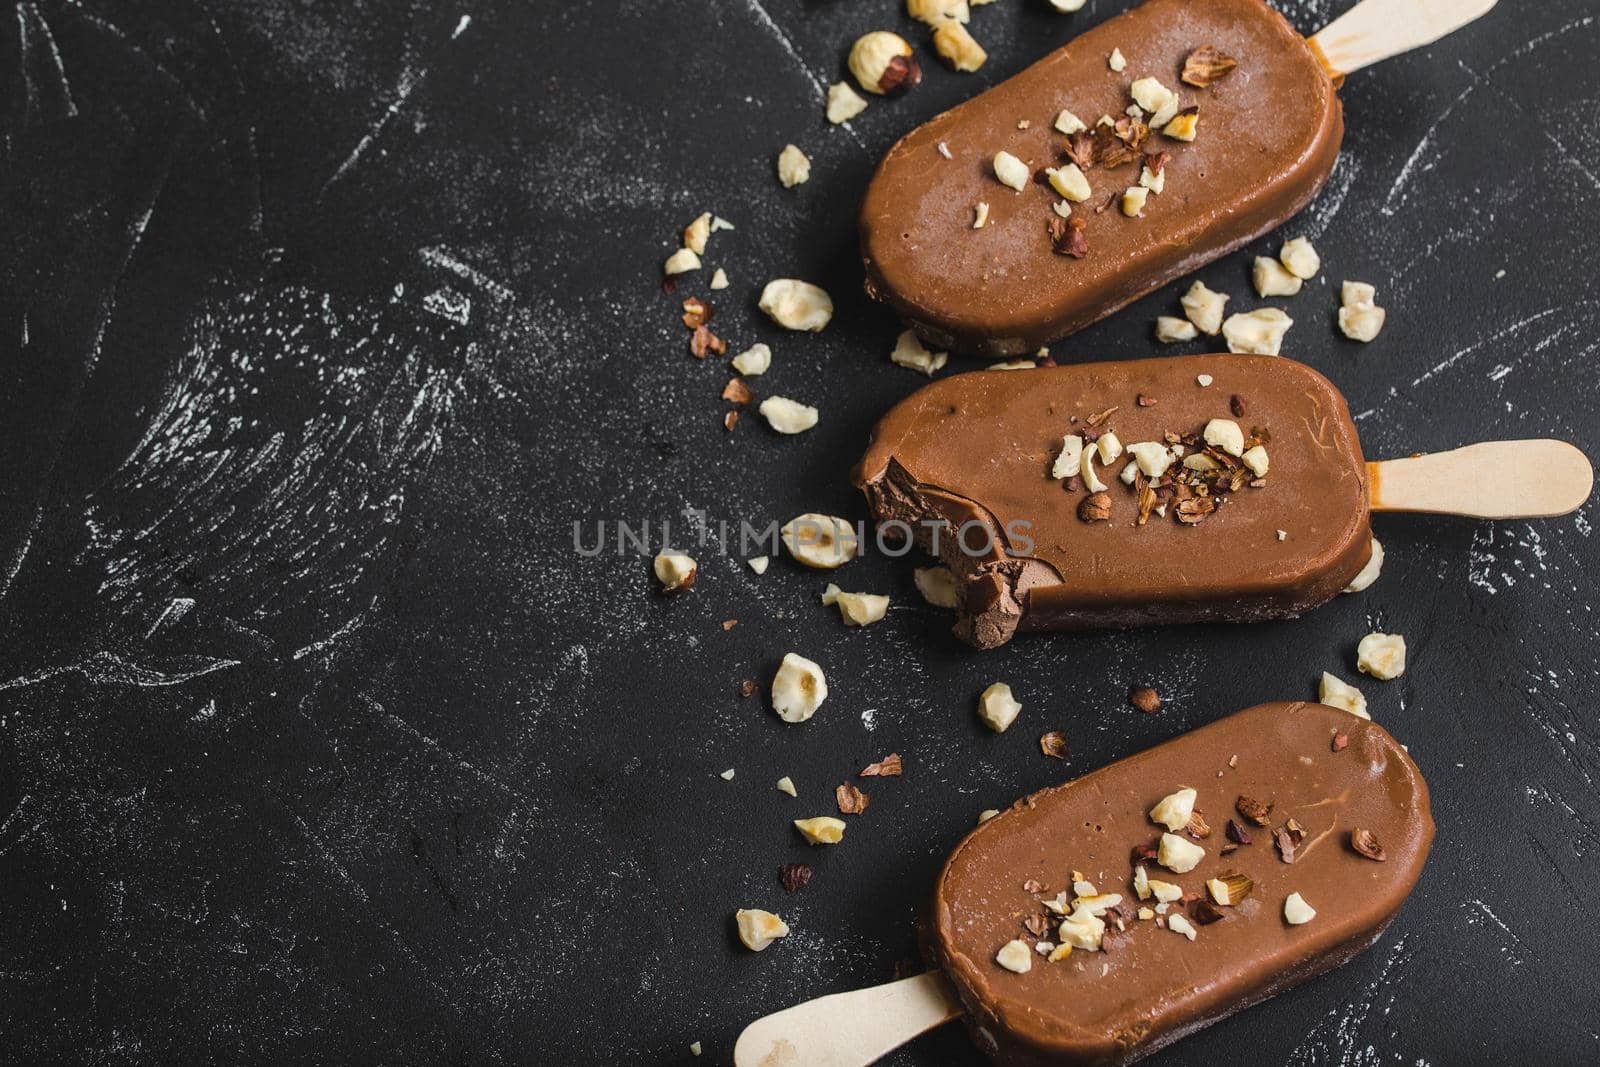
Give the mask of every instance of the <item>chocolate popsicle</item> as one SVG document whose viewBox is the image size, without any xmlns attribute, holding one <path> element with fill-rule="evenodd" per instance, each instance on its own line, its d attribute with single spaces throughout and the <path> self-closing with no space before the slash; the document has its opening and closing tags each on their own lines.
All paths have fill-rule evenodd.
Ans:
<svg viewBox="0 0 1600 1067">
<path fill-rule="evenodd" d="M 926 123 L 897 142 L 878 166 L 858 214 L 867 292 L 890 305 L 930 346 L 995 357 L 1022 354 L 1089 324 L 1160 286 L 1271 231 L 1306 207 L 1332 171 L 1344 131 L 1335 75 L 1433 39 L 1493 6 L 1493 0 L 1367 0 L 1309 42 L 1261 0 L 1151 0 L 1090 30 L 1007 81 Z M 998 153 L 1009 153 L 1020 181 L 1033 178 L 1014 191 L 999 176 Z M 1129 187 L 1141 189 L 1142 213 L 1126 216 L 1119 197 Z M 1080 172 L 1086 182 L 1073 189 L 1064 172 L 1051 179 L 1045 169 Z"/>
<path fill-rule="evenodd" d="M 1433 835 L 1427 788 L 1411 758 L 1379 725 L 1319 704 L 1279 703 L 1256 706 L 1069 783 L 1028 797 L 971 833 L 949 858 L 937 883 L 928 940 L 931 954 L 957 988 L 973 1038 L 998 1062 L 1009 1065 L 1124 1064 L 1347 961 L 1379 938 L 1420 875 Z M 1204 853 L 1168 868 L 1153 853 L 1168 836 Z M 1027 971 L 1018 974 L 997 962 L 997 953 L 1015 939 L 1028 946 Z M 1174 832 L 1153 818 L 1184 816 L 1189 805 L 1203 816 Z M 1291 893 L 1316 914 L 1306 919 Z"/>
<path fill-rule="evenodd" d="M 963 1014 L 978 1045 L 999 1062 L 1016 1067 L 1124 1064 L 1350 959 L 1379 937 L 1419 877 L 1433 834 L 1426 784 L 1404 750 L 1379 726 L 1338 709 L 1307 703 L 1276 703 L 1251 708 L 1071 782 L 1024 798 L 968 835 L 950 856 L 937 882 L 924 936 L 935 971 L 874 988 L 821 997 L 763 1018 L 741 1033 L 735 1052 L 737 1067 L 861 1067 L 922 1032 Z"/>
<path fill-rule="evenodd" d="M 1202 621 L 1248 621 L 1296 616 L 1336 595 L 1361 571 L 1371 555 L 1370 510 L 1413 510 L 1497 517 L 1565 514 L 1583 503 L 1593 480 L 1583 454 L 1560 442 L 1497 442 L 1429 457 L 1367 464 L 1342 395 L 1320 373 L 1280 356 L 1209 355 L 956 375 L 923 387 L 884 415 L 854 476 L 881 528 L 908 532 L 952 568 L 963 596 L 956 634 L 980 649 L 1003 645 L 1018 630 L 1109 628 Z"/>
</svg>

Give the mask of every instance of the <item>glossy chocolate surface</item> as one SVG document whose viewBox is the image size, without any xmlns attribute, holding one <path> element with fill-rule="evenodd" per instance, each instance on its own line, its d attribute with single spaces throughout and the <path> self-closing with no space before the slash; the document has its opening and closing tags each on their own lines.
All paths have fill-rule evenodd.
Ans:
<svg viewBox="0 0 1600 1067">
<path fill-rule="evenodd" d="M 1152 0 L 1091 30 L 1014 77 L 914 130 L 891 148 L 872 179 L 860 211 L 861 242 L 869 292 L 889 304 L 931 344 L 939 348 L 989 355 L 1028 354 L 1282 224 L 1308 204 L 1331 172 L 1343 136 L 1342 110 L 1333 85 L 1313 51 L 1283 18 L 1260 0 Z M 1143 218 L 1125 218 L 1115 206 L 1097 213 L 1111 195 L 1139 181 L 1138 165 L 1088 170 L 1093 196 L 1072 209 L 1085 223 L 1090 253 L 1080 260 L 1054 254 L 1046 226 L 1058 197 L 1048 185 L 1032 183 L 1019 193 L 998 182 L 991 161 L 1003 149 L 1038 170 L 1061 165 L 1064 138 L 1052 125 L 1065 108 L 1092 126 L 1101 115 L 1123 116 L 1133 80 L 1153 76 L 1200 110 L 1198 136 L 1189 144 L 1152 133 L 1144 151 L 1170 151 L 1164 193 L 1149 196 Z M 1208 44 L 1237 59 L 1239 68 L 1203 90 L 1179 82 L 1186 55 Z M 989 205 L 988 223 L 973 230 L 974 207 L 980 201 Z M 1120 49 L 1128 63 L 1120 74 L 1107 66 L 1112 49 Z"/>
<path fill-rule="evenodd" d="M 1029 796 L 969 834 L 949 858 L 937 884 L 929 933 L 930 952 L 955 983 L 976 1041 L 1000 1063 L 1015 1065 L 1124 1064 L 1347 960 L 1379 937 L 1419 878 L 1433 835 L 1427 786 L 1414 763 L 1385 729 L 1342 711 L 1318 704 L 1276 703 L 1251 708 L 1070 782 Z M 1141 904 L 1132 887 L 1132 848 L 1155 841 L 1164 830 L 1146 815 L 1163 795 L 1191 786 L 1212 833 L 1197 841 L 1207 853 L 1194 870 L 1180 875 L 1146 860 L 1148 875 L 1203 895 L 1207 879 L 1235 871 L 1254 880 L 1249 896 L 1197 930 L 1196 941 L 1133 915 Z M 1054 964 L 1038 956 L 1024 975 L 998 967 L 994 955 L 1009 939 L 1029 937 L 1021 922 L 1062 889 L 1072 898 L 1072 871 L 1081 871 L 1100 893 L 1122 893 L 1125 931 L 1108 933 L 1103 952 L 1078 950 Z M 1306 831 L 1292 864 L 1283 861 L 1271 835 L 1292 816 Z M 1247 822 L 1234 810 L 1240 794 L 1273 804 L 1266 828 Z M 1284 920 L 1284 899 L 1298 891 L 1318 914 L 1302 926 Z M 1384 849 L 1382 863 L 1357 854 L 1349 842 L 1355 828 L 1367 829 Z M 1223 856 L 1229 817 L 1244 825 L 1251 840 Z M 1193 905 L 1173 904 L 1167 913 L 1193 914 Z M 1334 735 L 1345 735 L 1348 746 L 1334 752 Z M 1032 878 L 1046 888 L 1030 893 L 1023 884 Z"/>
</svg>

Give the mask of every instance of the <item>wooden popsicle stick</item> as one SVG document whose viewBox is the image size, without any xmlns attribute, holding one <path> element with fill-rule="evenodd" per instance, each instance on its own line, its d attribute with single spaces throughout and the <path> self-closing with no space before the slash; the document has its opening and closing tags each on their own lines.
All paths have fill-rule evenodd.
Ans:
<svg viewBox="0 0 1600 1067">
<path fill-rule="evenodd" d="M 820 997 L 758 1019 L 741 1033 L 734 1050 L 734 1067 L 865 1067 L 913 1038 L 960 1015 L 962 1007 L 942 975 L 933 971 L 876 987 Z"/>
<path fill-rule="evenodd" d="M 1587 457 L 1570 443 L 1554 440 L 1524 440 L 1480 443 L 1437 454 L 1367 463 L 1372 510 L 1430 513 L 1495 519 L 1550 517 L 1572 513 L 1588 499 L 1593 483 L 1593 469 Z"/>
<path fill-rule="evenodd" d="M 1495 6 L 1496 0 L 1364 0 L 1310 38 L 1332 76 L 1339 78 L 1394 55 L 1427 45 L 1485 14 Z"/>
</svg>

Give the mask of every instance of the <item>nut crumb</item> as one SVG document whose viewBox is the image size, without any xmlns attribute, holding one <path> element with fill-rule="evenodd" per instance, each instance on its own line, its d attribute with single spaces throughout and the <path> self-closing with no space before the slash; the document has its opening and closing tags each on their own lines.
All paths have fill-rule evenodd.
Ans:
<svg viewBox="0 0 1600 1067">
<path fill-rule="evenodd" d="M 842 814 L 858 814 L 866 810 L 870 802 L 870 797 L 853 784 L 846 782 L 836 787 L 835 795 L 838 808 Z"/>
<path fill-rule="evenodd" d="M 779 873 L 780 883 L 787 893 L 795 893 L 809 884 L 813 874 L 813 870 L 809 865 L 802 863 L 788 863 L 780 866 Z"/>
<path fill-rule="evenodd" d="M 1065 760 L 1068 753 L 1067 743 L 1064 734 L 1060 731 L 1049 731 L 1040 737 L 1039 744 L 1042 753 L 1047 757 L 1061 760 Z"/>
<path fill-rule="evenodd" d="M 1119 48 L 1114 48 L 1108 58 L 1108 65 L 1111 70 L 1115 72 L 1122 72 L 1126 67 L 1126 60 Z"/>
<path fill-rule="evenodd" d="M 868 102 L 845 83 L 841 82 L 830 85 L 827 94 L 826 116 L 829 122 L 835 125 L 842 124 L 857 116 L 867 108 Z"/>
<path fill-rule="evenodd" d="M 780 791 L 792 797 L 797 797 L 797 789 L 791 777 L 786 775 L 779 779 L 776 784 L 776 788 Z M 746 683 L 751 685 L 753 690 L 753 683 Z"/>
<path fill-rule="evenodd" d="M 1144 713 L 1151 714 L 1159 711 L 1162 706 L 1162 702 L 1156 690 L 1149 686 L 1137 686 L 1131 689 L 1128 700 L 1131 706 Z"/>
<path fill-rule="evenodd" d="M 1237 61 L 1212 45 L 1206 45 L 1192 51 L 1186 58 L 1180 78 L 1186 84 L 1199 88 L 1207 88 L 1237 68 Z"/>
<path fill-rule="evenodd" d="M 903 767 L 902 758 L 896 753 L 890 753 L 883 760 L 870 764 L 857 773 L 859 777 L 896 777 L 902 775 Z"/>
<path fill-rule="evenodd" d="M 801 149 L 791 143 L 784 146 L 777 159 L 777 174 L 782 185 L 787 189 L 809 181 L 811 164 L 809 159 Z"/>
</svg>

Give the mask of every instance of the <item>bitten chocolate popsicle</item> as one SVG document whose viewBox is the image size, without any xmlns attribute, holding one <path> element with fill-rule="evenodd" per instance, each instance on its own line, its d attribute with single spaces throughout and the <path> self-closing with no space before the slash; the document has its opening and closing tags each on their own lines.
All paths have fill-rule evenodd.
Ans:
<svg viewBox="0 0 1600 1067">
<path fill-rule="evenodd" d="M 1348 587 L 1371 559 L 1370 511 L 1403 510 L 1496 518 L 1552 516 L 1574 510 L 1588 498 L 1594 475 L 1579 450 L 1557 440 L 1486 443 L 1432 456 L 1367 464 L 1344 399 L 1326 377 L 1282 356 L 1209 355 L 962 374 L 931 383 L 897 405 L 880 421 L 855 476 L 881 529 L 907 532 L 951 567 L 961 592 L 956 634 L 978 648 L 996 648 L 1019 630 L 1111 628 L 1202 621 L 1247 621 L 1298 616 Z"/>
<path fill-rule="evenodd" d="M 938 971 L 874 989 L 822 998 L 756 1022 L 742 1034 L 734 1056 L 739 1065 L 862 1065 L 930 1027 L 962 1013 L 977 1044 L 999 1063 L 1017 1067 L 1125 1064 L 1349 960 L 1380 937 L 1419 878 L 1433 835 L 1427 786 L 1403 748 L 1378 725 L 1321 704 L 1279 703 L 1256 706 L 1069 783 L 1028 796 L 969 834 L 948 859 L 936 885 L 925 941 Z"/>
<path fill-rule="evenodd" d="M 867 288 L 936 348 L 994 356 L 1029 353 L 1272 230 L 1304 208 L 1322 187 L 1335 163 L 1344 131 L 1337 80 L 1376 60 L 1429 42 L 1492 8 L 1494 0 L 1366 0 L 1308 42 L 1262 0 L 1150 0 L 1084 34 L 1004 83 L 918 127 L 889 150 L 867 189 L 859 218 Z"/>
</svg>

